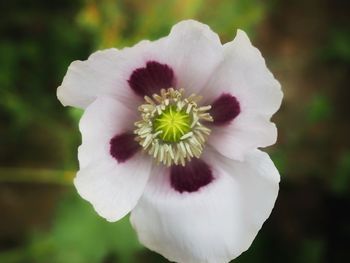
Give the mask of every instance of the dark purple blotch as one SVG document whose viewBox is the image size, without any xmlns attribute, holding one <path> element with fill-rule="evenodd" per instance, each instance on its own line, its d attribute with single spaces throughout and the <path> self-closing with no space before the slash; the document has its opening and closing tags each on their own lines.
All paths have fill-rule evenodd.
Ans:
<svg viewBox="0 0 350 263">
<path fill-rule="evenodd" d="M 159 63 L 155 61 L 150 61 L 146 63 L 146 67 L 138 68 L 133 71 L 128 81 L 129 84 L 133 91 L 138 95 L 143 97 L 146 95 L 151 97 L 154 93 L 159 94 L 161 89 L 167 89 L 174 86 L 175 83 L 173 70 L 168 65 Z"/>
<path fill-rule="evenodd" d="M 212 174 L 212 171 L 209 165 L 200 159 L 194 158 L 191 161 L 186 163 L 186 166 L 177 165 L 171 166 L 170 171 L 170 182 L 172 187 L 177 191 L 181 193 L 186 192 L 194 192 L 198 190 L 202 187 L 207 185 L 212 182 L 214 178 Z"/>
<path fill-rule="evenodd" d="M 238 102 L 237 98 L 228 93 L 224 93 L 219 97 L 211 104 L 212 108 L 209 112 L 213 118 L 213 123 L 216 125 L 223 125 L 228 124 L 239 115 L 240 111 L 241 111 L 239 102 Z"/>
<path fill-rule="evenodd" d="M 110 154 L 120 163 L 127 161 L 130 158 L 137 152 L 140 148 L 139 144 L 134 140 L 135 138 L 134 134 L 130 133 L 123 133 L 115 136 L 110 140 Z"/>
</svg>

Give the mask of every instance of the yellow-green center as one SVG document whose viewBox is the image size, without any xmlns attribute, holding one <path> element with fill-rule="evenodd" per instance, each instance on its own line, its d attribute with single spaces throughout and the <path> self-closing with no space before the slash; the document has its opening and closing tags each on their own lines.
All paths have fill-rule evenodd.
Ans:
<svg viewBox="0 0 350 263">
<path fill-rule="evenodd" d="M 178 110 L 176 106 L 172 105 L 166 108 L 161 114 L 154 119 L 153 126 L 155 132 L 162 132 L 158 135 L 163 141 L 170 142 L 178 142 L 182 136 L 188 133 L 191 129 L 190 124 L 191 126 L 191 119 L 190 115 L 185 112 L 187 111 L 182 110 Z"/>
</svg>

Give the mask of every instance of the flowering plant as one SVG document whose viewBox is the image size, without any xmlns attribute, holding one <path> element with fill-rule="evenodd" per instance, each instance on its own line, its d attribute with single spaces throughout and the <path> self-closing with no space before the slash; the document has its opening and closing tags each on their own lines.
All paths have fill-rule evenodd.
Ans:
<svg viewBox="0 0 350 263">
<path fill-rule="evenodd" d="M 79 125 L 82 136 L 82 143 L 78 151 L 78 156 L 80 168 L 74 181 L 78 193 L 93 205 L 97 213 L 109 221 L 117 221 L 131 211 L 131 222 L 137 233 L 141 243 L 172 261 L 189 263 L 208 262 L 227 262 L 238 256 L 249 247 L 273 208 L 278 193 L 280 176 L 269 156 L 257 148 L 275 144 L 277 136 L 276 126 L 269 119 L 279 109 L 283 95 L 279 84 L 267 68 L 259 51 L 253 47 L 246 34 L 239 29 L 233 41 L 222 45 L 217 34 L 211 31 L 209 27 L 193 20 L 179 22 L 173 27 L 169 35 L 154 42 L 142 41 L 133 47 L 120 50 L 110 49 L 96 52 L 85 61 L 76 61 L 71 64 L 57 94 L 62 104 L 85 109 Z"/>
</svg>

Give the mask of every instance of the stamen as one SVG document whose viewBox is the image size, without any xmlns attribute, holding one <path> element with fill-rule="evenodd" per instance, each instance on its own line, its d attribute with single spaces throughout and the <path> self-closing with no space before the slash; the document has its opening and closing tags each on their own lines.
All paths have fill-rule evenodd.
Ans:
<svg viewBox="0 0 350 263">
<path fill-rule="evenodd" d="M 167 166 L 176 165 L 184 165 L 193 158 L 199 158 L 203 150 L 206 140 L 210 133 L 210 129 L 202 125 L 200 121 L 212 121 L 213 119 L 207 111 L 211 109 L 210 105 L 198 107 L 198 103 L 202 98 L 193 93 L 188 98 L 183 98 L 184 89 L 175 90 L 174 88 L 160 89 L 160 94 L 153 94 L 152 97 L 145 96 L 145 103 L 138 107 L 141 114 L 141 120 L 135 122 L 136 130 L 133 132 L 137 135 L 135 139 L 156 161 L 157 163 L 161 163 Z"/>
<path fill-rule="evenodd" d="M 193 136 L 193 132 L 190 132 L 186 134 L 181 137 L 180 140 L 184 140 L 192 136 Z"/>
</svg>

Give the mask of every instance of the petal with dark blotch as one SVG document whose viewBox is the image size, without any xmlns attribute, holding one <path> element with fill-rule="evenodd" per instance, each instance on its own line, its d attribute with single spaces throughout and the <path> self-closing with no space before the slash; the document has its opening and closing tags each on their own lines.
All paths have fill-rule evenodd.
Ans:
<svg viewBox="0 0 350 263">
<path fill-rule="evenodd" d="M 91 203 L 98 214 L 110 221 L 116 221 L 120 219 L 130 212 L 135 206 L 142 194 L 149 178 L 152 163 L 150 159 L 137 151 L 137 144 L 134 140 L 132 134 L 124 132 L 132 130 L 135 119 L 135 113 L 129 109 L 123 104 L 113 98 L 107 97 L 99 97 L 87 107 L 80 121 L 79 126 L 82 136 L 82 143 L 78 151 L 79 170 L 74 180 L 74 184 L 80 196 Z"/>
<path fill-rule="evenodd" d="M 131 88 L 137 95 L 143 96 L 148 95 L 146 96 L 151 96 L 156 93 L 159 93 L 161 89 L 166 89 L 171 87 L 175 85 L 174 73 L 171 67 L 165 64 L 160 63 L 155 61 L 148 61 L 145 67 L 138 68 L 133 71 L 128 81 Z"/>
<path fill-rule="evenodd" d="M 124 162 L 128 160 L 130 158 L 140 149 L 140 145 L 134 140 L 135 136 L 131 133 L 124 133 L 114 136 L 110 141 L 110 154 L 119 162 Z"/>
<path fill-rule="evenodd" d="M 162 169 L 154 169 L 143 194 L 137 205 L 131 213 L 131 222 L 137 232 L 140 242 L 150 249 L 164 255 L 170 262 L 184 262 L 188 263 L 209 262 L 230 262 L 249 247 L 264 222 L 271 212 L 278 193 L 279 174 L 268 155 L 259 151 L 252 151 L 243 162 L 233 161 L 215 152 L 210 152 L 209 146 L 202 158 L 212 169 L 215 179 L 208 185 L 193 193 L 180 193 L 167 187 L 168 181 Z"/>
<path fill-rule="evenodd" d="M 239 115 L 240 111 L 240 105 L 236 97 L 235 97 L 228 93 L 224 93 L 219 97 L 211 104 L 212 108 L 211 107 L 210 113 L 213 118 L 213 123 L 216 125 L 224 125 L 229 123 Z"/>
<path fill-rule="evenodd" d="M 186 163 L 186 166 L 179 165 L 175 165 L 171 167 L 170 172 L 170 182 L 172 187 L 177 191 L 181 193 L 184 192 L 194 192 L 198 190 L 202 187 L 208 185 L 213 179 L 212 171 L 209 165 L 200 159 L 193 158 L 190 162 Z"/>
</svg>

